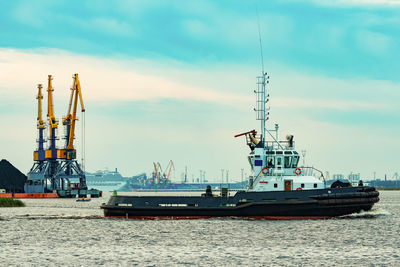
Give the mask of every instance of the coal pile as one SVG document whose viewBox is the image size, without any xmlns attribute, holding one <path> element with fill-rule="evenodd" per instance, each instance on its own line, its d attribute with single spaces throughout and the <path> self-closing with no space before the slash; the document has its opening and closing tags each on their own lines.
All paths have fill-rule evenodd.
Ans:
<svg viewBox="0 0 400 267">
<path fill-rule="evenodd" d="M 27 179 L 27 177 L 21 172 L 11 164 L 11 163 L 4 159 L 3 158 L 0 162 L 0 189 L 6 189 L 7 192 L 11 192 L 22 193 L 24 192 L 24 184 Z"/>
</svg>

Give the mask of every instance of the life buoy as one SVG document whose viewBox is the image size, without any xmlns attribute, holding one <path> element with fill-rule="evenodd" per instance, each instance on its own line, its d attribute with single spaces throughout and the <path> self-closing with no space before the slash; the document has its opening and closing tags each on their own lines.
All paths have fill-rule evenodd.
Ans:
<svg viewBox="0 0 400 267">
<path fill-rule="evenodd" d="M 294 172 L 297 176 L 298 175 L 302 174 L 302 170 L 300 168 L 296 168 Z"/>
<path fill-rule="evenodd" d="M 265 175 L 267 175 L 269 172 L 269 168 L 265 167 L 262 169 L 262 173 Z"/>
<path fill-rule="evenodd" d="M 304 190 L 300 187 L 299 187 L 297 188 L 295 189 L 297 190 Z"/>
</svg>

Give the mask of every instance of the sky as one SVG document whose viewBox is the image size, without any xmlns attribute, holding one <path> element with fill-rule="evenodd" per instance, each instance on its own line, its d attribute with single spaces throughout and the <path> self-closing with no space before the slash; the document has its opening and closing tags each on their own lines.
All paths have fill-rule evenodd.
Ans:
<svg viewBox="0 0 400 267">
<path fill-rule="evenodd" d="M 170 159 L 175 163 L 174 181 L 179 181 L 186 165 L 190 179 L 198 177 L 201 169 L 208 180 L 221 181 L 221 169 L 228 170 L 232 181 L 241 181 L 241 168 L 249 176 L 250 170 L 247 158 L 249 151 L 243 138 L 233 138 L 234 134 L 261 128 L 254 113 L 256 78 L 261 72 L 259 29 L 261 38 L 264 68 L 270 76 L 269 92 L 271 97 L 270 127 L 279 122 L 281 138 L 293 133 L 298 151 L 306 150 L 305 163 L 330 174 L 360 173 L 363 179 L 390 177 L 400 169 L 400 84 L 400 0 L 350 0 L 200 1 L 100 1 L 0 1 L 0 157 L 8 160 L 24 173 L 28 172 L 33 162 L 32 154 L 36 147 L 37 83 L 47 84 L 47 74 L 53 74 L 55 114 L 59 120 L 66 115 L 73 73 L 79 73 L 85 107 L 85 169 L 90 172 L 117 168 L 125 177 L 152 171 L 154 161 L 165 167 Z M 76 141 L 79 159 L 83 154 L 82 117 L 80 113 Z M 64 132 L 60 126 L 59 136 Z"/>
</svg>

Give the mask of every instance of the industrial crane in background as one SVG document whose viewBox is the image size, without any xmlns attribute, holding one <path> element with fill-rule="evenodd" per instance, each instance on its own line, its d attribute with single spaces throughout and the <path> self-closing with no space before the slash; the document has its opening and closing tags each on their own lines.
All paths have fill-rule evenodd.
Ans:
<svg viewBox="0 0 400 267">
<path fill-rule="evenodd" d="M 44 142 L 45 143 L 46 142 L 44 138 L 45 123 L 42 118 L 42 101 L 43 97 L 41 89 L 42 89 L 42 84 L 38 84 L 38 94 L 36 98 L 38 101 L 38 113 L 37 120 L 38 138 L 37 140 L 38 144 L 38 148 L 34 153 L 34 161 L 37 161 L 41 163 L 45 160 Z"/>
<path fill-rule="evenodd" d="M 42 84 L 38 84 L 38 94 L 36 98 L 38 101 L 38 113 L 37 120 L 38 138 L 37 140 L 38 144 L 38 148 L 33 154 L 34 163 L 28 174 L 28 179 L 24 187 L 24 191 L 27 193 L 45 193 L 47 189 L 47 180 L 52 178 L 49 172 L 49 164 L 45 157 L 44 143 L 46 142 L 44 135 L 44 131 L 46 127 L 45 123 L 42 118 L 42 101 L 43 97 L 41 89 L 42 89 Z"/>
<path fill-rule="evenodd" d="M 148 181 L 148 183 L 152 184 L 155 183 L 159 184 L 162 183 L 166 183 L 170 181 L 170 176 L 172 168 L 175 172 L 175 169 L 174 164 L 172 160 L 170 160 L 164 172 L 163 171 L 160 163 L 158 161 L 157 163 L 153 162 L 154 172 L 153 170 L 152 176 Z"/>
<path fill-rule="evenodd" d="M 154 161 L 153 163 L 154 169 L 154 171 L 151 178 L 150 177 L 149 183 L 153 184 L 154 182 L 155 184 L 156 178 L 159 183 L 159 173 L 157 165 Z"/>
<path fill-rule="evenodd" d="M 55 190 L 59 187 L 54 176 L 58 167 L 56 143 L 57 138 L 56 135 L 56 130 L 58 126 L 57 120 L 55 118 L 54 114 L 53 97 L 52 93 L 54 90 L 52 87 L 52 76 L 48 74 L 48 89 L 47 87 L 48 97 L 47 114 L 49 129 L 49 145 L 45 151 L 44 148 L 44 142 L 45 144 L 44 134 L 45 124 L 42 118 L 42 102 L 43 96 L 41 91 L 42 85 L 38 85 L 38 94 L 36 98 L 38 101 L 38 108 L 37 127 L 39 132 L 38 145 L 38 150 L 34 152 L 34 163 L 28 174 L 28 178 L 24 187 L 25 193 L 44 193 Z M 50 188 L 46 185 L 50 180 Z"/>
<path fill-rule="evenodd" d="M 57 171 L 59 163 L 58 164 L 57 157 L 58 152 L 56 145 L 56 140 L 58 140 L 57 136 L 58 122 L 54 115 L 54 111 L 53 94 L 54 90 L 52 86 L 52 75 L 48 75 L 48 89 L 47 87 L 48 97 L 47 114 L 49 129 L 49 146 L 47 150 L 45 150 L 45 157 L 48 162 L 48 171 L 47 175 L 51 177 L 50 179 L 51 183 L 51 190 L 57 190 L 60 186 L 60 181 L 56 180 L 55 174 Z M 47 178 L 46 181 L 47 183 Z"/>
<path fill-rule="evenodd" d="M 47 90 L 48 94 L 48 110 L 47 115 L 49 126 L 49 141 L 50 141 L 48 149 L 45 152 L 45 157 L 46 159 L 55 160 L 57 159 L 57 150 L 56 145 L 57 135 L 56 131 L 58 127 L 58 122 L 55 117 L 54 113 L 53 94 L 54 88 L 53 90 L 52 83 L 52 75 L 48 75 L 48 86 Z"/>
<path fill-rule="evenodd" d="M 158 168 L 157 177 L 157 183 L 159 184 L 162 178 L 162 173 L 163 173 L 161 165 L 158 161 L 157 164 L 157 170 Z"/>
<path fill-rule="evenodd" d="M 57 172 L 55 176 L 59 179 L 67 181 L 67 185 L 71 186 L 75 189 L 87 189 L 86 180 L 84 172 L 76 160 L 76 150 L 74 147 L 75 132 L 77 117 L 78 97 L 81 108 L 81 113 L 85 112 L 85 110 L 82 98 L 82 93 L 79 79 L 78 74 L 74 74 L 73 79 L 73 85 L 71 89 L 70 101 L 68 106 L 67 115 L 63 119 L 63 124 L 65 127 L 65 138 L 66 140 L 64 149 L 60 149 L 59 158 L 61 163 Z M 79 179 L 79 183 L 71 183 L 70 179 L 74 179 L 72 178 Z M 62 183 L 64 186 L 65 182 Z"/>
<path fill-rule="evenodd" d="M 38 119 L 37 127 L 39 131 L 38 150 L 34 152 L 34 164 L 28 174 L 28 178 L 24 188 L 25 193 L 36 193 L 57 192 L 59 197 L 73 197 L 77 195 L 81 197 L 89 194 L 93 197 L 99 197 L 101 193 L 96 189 L 87 189 L 85 173 L 81 168 L 76 159 L 76 150 L 74 146 L 75 131 L 77 118 L 78 98 L 80 103 L 82 114 L 85 110 L 83 103 L 81 87 L 78 74 L 74 74 L 67 114 L 63 119 L 63 124 L 66 128 L 65 145 L 62 149 L 56 149 L 58 122 L 54 114 L 52 76 L 48 74 L 48 101 L 47 105 L 48 109 L 47 115 L 49 131 L 49 146 L 45 151 L 43 145 L 45 141 L 44 136 L 45 123 L 42 119 L 42 105 L 41 101 L 43 97 L 41 92 L 42 86 L 38 86 Z M 48 187 L 47 183 L 50 179 L 51 185 Z"/>
<path fill-rule="evenodd" d="M 170 176 L 172 168 L 175 172 L 175 169 L 174 164 L 172 160 L 170 160 L 161 179 L 162 182 L 165 182 L 170 181 Z"/>
<path fill-rule="evenodd" d="M 82 95 L 78 74 L 73 75 L 73 86 L 70 88 L 71 92 L 70 99 L 67 111 L 67 115 L 63 118 L 62 122 L 65 127 L 65 135 L 64 139 L 66 139 L 64 149 L 62 149 L 59 158 L 64 159 L 76 159 L 76 150 L 73 145 L 75 136 L 75 131 L 76 121 L 78 120 L 76 115 L 77 111 L 78 97 L 80 102 L 81 110 L 82 113 L 86 111 L 83 104 Z M 72 113 L 70 112 L 72 107 Z"/>
</svg>

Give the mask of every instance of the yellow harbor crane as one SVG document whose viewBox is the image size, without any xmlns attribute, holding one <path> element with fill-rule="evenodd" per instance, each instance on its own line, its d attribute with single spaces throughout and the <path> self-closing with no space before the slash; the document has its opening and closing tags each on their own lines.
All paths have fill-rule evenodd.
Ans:
<svg viewBox="0 0 400 267">
<path fill-rule="evenodd" d="M 42 118 L 42 101 L 43 97 L 41 89 L 42 89 L 42 84 L 38 84 L 38 94 L 36 98 L 38 101 L 38 109 L 37 124 L 37 128 L 39 131 L 38 145 L 38 149 L 34 152 L 34 161 L 38 161 L 42 162 L 45 158 L 44 146 L 43 146 L 45 141 L 43 133 L 45 128 L 45 123 Z"/>
<path fill-rule="evenodd" d="M 168 181 L 169 179 L 170 181 L 170 176 L 172 168 L 175 172 L 175 169 L 174 164 L 172 160 L 170 160 L 165 170 L 165 174 L 164 172 L 161 180 L 164 182 Z"/>
<path fill-rule="evenodd" d="M 175 169 L 174 164 L 172 160 L 170 160 L 165 170 L 166 171 L 163 171 L 160 163 L 158 161 L 157 163 L 153 162 L 154 170 L 152 177 L 149 180 L 150 183 L 155 183 L 159 184 L 161 182 L 165 183 L 166 182 L 170 180 L 170 176 L 172 168 L 175 172 Z"/>
<path fill-rule="evenodd" d="M 53 94 L 54 88 L 53 90 L 52 83 L 52 75 L 48 75 L 48 86 L 47 90 L 48 94 L 48 111 L 47 115 L 49 123 L 49 137 L 50 143 L 49 147 L 45 152 L 45 158 L 48 159 L 56 159 L 57 157 L 56 140 L 57 139 L 56 134 L 56 130 L 58 127 L 58 123 L 54 115 Z"/>
<path fill-rule="evenodd" d="M 155 183 L 155 182 L 156 177 L 159 184 L 159 171 L 156 163 L 154 162 L 153 161 L 154 170 L 154 174 L 149 181 L 151 183 Z"/>
<path fill-rule="evenodd" d="M 41 92 L 42 86 L 38 85 L 38 119 L 37 126 L 39 130 L 39 138 L 38 140 L 39 146 L 38 150 L 34 152 L 34 163 L 28 174 L 27 182 L 24 187 L 25 192 L 30 193 L 34 193 L 57 192 L 59 197 L 75 197 L 73 196 L 85 197 L 89 194 L 93 197 L 100 197 L 100 191 L 96 189 L 87 189 L 85 173 L 76 159 L 76 150 L 74 146 L 75 128 L 77 119 L 78 97 L 82 112 L 85 111 L 82 98 L 81 85 L 77 74 L 73 74 L 73 83 L 67 114 L 61 121 L 66 128 L 65 145 L 62 150 L 56 148 L 58 122 L 55 117 L 54 113 L 52 76 L 48 74 L 48 83 L 47 94 L 48 92 L 47 114 L 49 129 L 49 146 L 45 151 L 43 148 L 44 141 L 43 132 L 45 128 L 45 124 L 42 119 L 42 101 L 43 97 Z M 84 133 L 84 124 L 81 131 Z"/>
<path fill-rule="evenodd" d="M 43 86 L 41 85 L 43 84 L 38 84 L 38 94 L 36 98 L 37 100 L 38 98 L 38 110 L 37 125 L 38 129 L 43 129 L 45 128 L 45 124 L 42 118 L 42 104 L 41 102 L 43 98 L 42 92 L 41 90 Z"/>
<path fill-rule="evenodd" d="M 78 120 L 76 115 L 77 111 L 78 97 L 80 104 L 81 108 L 81 112 L 85 112 L 84 104 L 83 104 L 81 88 L 79 79 L 78 74 L 74 74 L 73 78 L 74 80 L 73 85 L 71 89 L 70 99 L 68 107 L 67 114 L 63 119 L 62 123 L 66 126 L 66 141 L 65 148 L 59 154 L 59 158 L 66 159 L 76 159 L 76 149 L 74 148 L 75 128 L 77 119 Z M 72 113 L 71 111 L 72 108 Z"/>
</svg>

